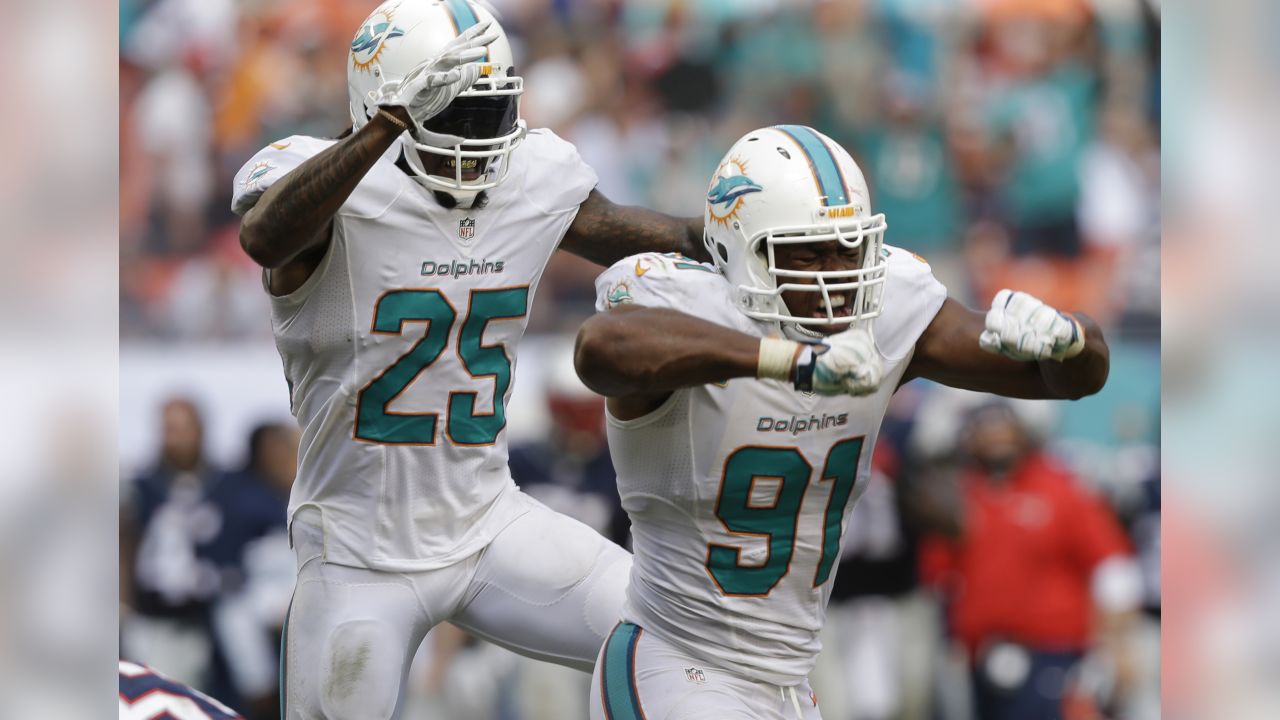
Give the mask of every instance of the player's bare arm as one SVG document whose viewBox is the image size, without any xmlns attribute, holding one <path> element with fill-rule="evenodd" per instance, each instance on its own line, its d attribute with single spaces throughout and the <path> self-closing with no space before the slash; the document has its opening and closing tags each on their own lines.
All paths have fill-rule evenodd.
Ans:
<svg viewBox="0 0 1280 720">
<path fill-rule="evenodd" d="M 702 240 L 703 218 L 676 218 L 645 208 L 617 205 L 597 190 L 593 190 L 580 207 L 577 216 L 564 237 L 561 247 L 569 252 L 606 267 L 625 257 L 645 252 L 676 252 L 699 261 L 710 261 Z"/>
<path fill-rule="evenodd" d="M 868 328 L 861 325 L 816 341 L 802 343 L 778 337 L 759 338 L 673 309 L 623 305 L 593 316 L 579 329 L 574 364 L 585 385 L 605 396 L 613 416 L 626 420 L 642 416 L 659 407 L 673 391 L 744 377 L 784 381 L 801 390 L 826 395 L 867 395 L 878 389 L 883 369 Z"/>
<path fill-rule="evenodd" d="M 596 315 L 586 321 L 578 333 L 575 352 L 575 366 L 584 383 L 594 391 L 606 397 L 611 412 L 622 420 L 639 417 L 657 408 L 675 390 L 742 377 L 756 377 L 762 339 L 671 309 L 624 305 Z"/>
<path fill-rule="evenodd" d="M 273 274 L 273 282 L 287 278 L 293 272 L 304 269 L 303 281 L 318 262 L 328 244 L 334 215 L 381 156 L 396 140 L 404 129 L 385 116 L 377 115 L 361 129 L 311 158 L 267 189 L 258 201 L 244 216 L 240 230 L 241 245 L 249 256 L 262 267 L 281 271 Z"/>
<path fill-rule="evenodd" d="M 920 377 L 955 387 L 1019 398 L 1042 399 L 1077 399 L 1096 393 L 1103 387 L 1109 373 L 1109 350 L 1100 327 L 1090 318 L 1078 312 L 1068 317 L 1078 323 L 1077 331 L 1083 335 L 1083 345 L 1075 356 L 1065 359 L 1017 360 L 983 349 L 979 340 L 988 328 L 984 314 L 967 308 L 949 297 L 917 343 L 915 354 L 901 382 Z"/>
<path fill-rule="evenodd" d="M 489 22 L 480 22 L 455 37 L 439 54 L 417 65 L 401 78 L 384 82 L 367 95 L 368 118 L 355 118 L 355 132 L 310 159 L 267 189 L 242 220 L 240 236 L 242 247 L 262 267 L 278 271 L 270 274 L 271 290 L 277 294 L 287 293 L 301 286 L 318 265 L 330 240 L 333 217 L 381 156 L 408 130 L 420 141 L 443 147 L 459 145 L 463 138 L 430 132 L 424 124 L 448 106 L 464 88 L 472 86 L 481 71 L 476 63 L 496 37 Z"/>
</svg>

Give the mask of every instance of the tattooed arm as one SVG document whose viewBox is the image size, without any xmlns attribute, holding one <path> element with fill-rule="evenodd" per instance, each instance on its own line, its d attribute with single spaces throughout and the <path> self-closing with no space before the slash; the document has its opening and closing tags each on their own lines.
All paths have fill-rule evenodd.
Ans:
<svg viewBox="0 0 1280 720">
<path fill-rule="evenodd" d="M 606 267 L 627 256 L 644 252 L 677 252 L 700 261 L 710 260 L 702 240 L 703 226 L 702 218 L 676 218 L 645 208 L 616 205 L 597 190 L 593 190 L 581 206 L 561 245 L 562 249 Z"/>
<path fill-rule="evenodd" d="M 404 131 L 382 115 L 376 115 L 363 128 L 309 159 L 266 190 L 251 209 L 244 214 L 240 230 L 241 245 L 249 256 L 262 267 L 277 271 L 270 274 L 273 293 L 290 292 L 290 286 L 300 285 L 318 265 L 328 246 L 334 215 L 379 158 Z"/>
</svg>

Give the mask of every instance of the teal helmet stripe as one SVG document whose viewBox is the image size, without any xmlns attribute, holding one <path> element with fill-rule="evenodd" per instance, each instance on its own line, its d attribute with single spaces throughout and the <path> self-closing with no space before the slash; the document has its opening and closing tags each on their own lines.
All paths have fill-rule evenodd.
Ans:
<svg viewBox="0 0 1280 720">
<path fill-rule="evenodd" d="M 634 665 L 636 646 L 641 630 L 638 626 L 628 623 L 619 623 L 614 629 L 606 642 L 604 651 L 601 684 L 602 702 L 607 720 L 644 720 L 645 716 L 641 707 L 635 684 L 635 670 Z"/>
<path fill-rule="evenodd" d="M 452 16 L 456 28 L 459 34 L 478 23 L 478 19 L 475 13 L 466 0 L 445 0 L 445 3 Z"/>
<path fill-rule="evenodd" d="M 479 23 L 479 19 L 467 0 L 443 0 L 451 15 L 457 33 L 460 34 L 466 30 Z M 489 57 L 487 50 L 484 59 L 488 61 Z"/>
<path fill-rule="evenodd" d="M 824 206 L 842 206 L 850 203 L 843 174 L 834 154 L 829 147 L 817 133 L 809 127 L 796 125 L 779 125 L 774 128 L 790 136 L 806 154 L 823 199 Z"/>
</svg>

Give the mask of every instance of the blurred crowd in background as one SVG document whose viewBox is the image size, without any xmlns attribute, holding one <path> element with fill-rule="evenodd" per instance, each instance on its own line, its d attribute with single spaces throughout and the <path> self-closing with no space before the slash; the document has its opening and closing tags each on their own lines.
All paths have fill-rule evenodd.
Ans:
<svg viewBox="0 0 1280 720">
<path fill-rule="evenodd" d="M 575 144 L 600 177 L 600 190 L 618 202 L 644 205 L 678 215 L 701 215 L 707 181 L 725 149 L 748 129 L 781 122 L 811 124 L 845 145 L 864 166 L 876 208 L 889 217 L 889 241 L 926 256 L 955 296 L 980 304 L 1013 279 L 1055 305 L 1089 311 L 1113 333 L 1154 340 L 1158 327 L 1159 273 L 1158 21 L 1143 0 L 750 0 L 498 0 L 527 87 L 522 110 L 531 127 L 548 127 Z M 374 5 L 370 0 L 123 0 L 121 14 L 121 338 L 216 340 L 270 337 L 256 269 L 237 247 L 237 221 L 229 206 L 234 174 L 258 148 L 292 134 L 336 136 L 348 126 L 344 63 L 351 34 Z M 544 283 L 533 331 L 571 330 L 591 309 L 590 268 L 561 260 Z"/>
<path fill-rule="evenodd" d="M 810 124 L 848 147 L 867 175 L 875 210 L 888 216 L 888 242 L 924 255 L 955 298 L 981 308 L 1001 286 L 1027 290 L 1058 307 L 1088 312 L 1104 327 L 1113 349 L 1112 380 L 1098 397 L 1061 406 L 998 403 L 917 383 L 900 390 L 886 424 L 871 486 L 853 512 L 815 682 L 827 720 L 1026 718 L 1050 702 L 1071 718 L 1159 718 L 1159 640 L 1160 24 L 1158 7 L 1142 0 L 495 0 L 526 83 L 522 113 L 531 127 L 549 127 L 576 145 L 611 199 L 683 215 L 701 215 L 708 179 L 727 146 L 749 129 L 776 123 Z M 351 35 L 376 3 L 369 0 L 122 0 L 120 12 L 120 325 L 122 347 L 258 347 L 271 343 L 268 307 L 257 269 L 241 251 L 229 204 L 235 172 L 259 147 L 292 134 L 336 136 L 348 126 L 344 65 Z M 222 698 L 252 717 L 274 716 L 278 635 L 292 587 L 293 563 L 283 528 L 298 431 L 277 417 L 244 421 L 242 459 L 211 458 L 203 444 L 208 403 L 182 395 L 147 400 L 159 417 L 153 458 L 125 469 L 121 521 L 122 652 Z M 510 457 L 517 484 L 624 544 L 628 539 L 603 438 L 600 400 L 584 392 L 557 349 L 592 310 L 595 266 L 560 253 L 543 277 L 526 341 L 547 354 L 534 387 L 551 421 L 521 435 Z M 443 630 L 429 639 L 415 674 L 415 718 L 585 718 L 586 677 L 525 661 Z M 122 386 L 121 405 L 141 401 Z"/>
</svg>

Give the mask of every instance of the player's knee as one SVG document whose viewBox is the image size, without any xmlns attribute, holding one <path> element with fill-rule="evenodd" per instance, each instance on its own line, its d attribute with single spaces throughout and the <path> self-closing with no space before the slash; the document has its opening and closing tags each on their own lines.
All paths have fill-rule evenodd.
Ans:
<svg viewBox="0 0 1280 720">
<path fill-rule="evenodd" d="M 374 620 L 354 620 L 337 626 L 324 644 L 319 693 L 323 717 L 332 720 L 372 720 L 392 717 L 397 703 L 403 659 L 390 625 Z"/>
</svg>

